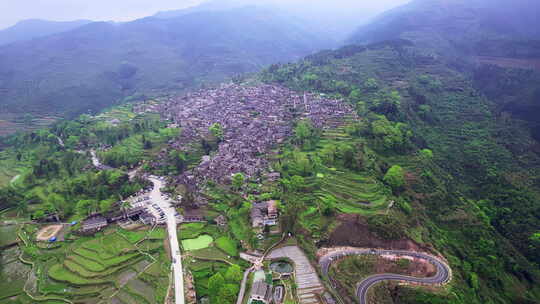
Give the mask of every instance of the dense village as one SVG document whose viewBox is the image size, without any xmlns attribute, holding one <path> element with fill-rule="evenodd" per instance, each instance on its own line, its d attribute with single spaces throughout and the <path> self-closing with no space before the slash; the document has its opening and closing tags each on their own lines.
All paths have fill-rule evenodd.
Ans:
<svg viewBox="0 0 540 304">
<path fill-rule="evenodd" d="M 199 187 L 206 181 L 211 180 L 227 184 L 234 173 L 243 173 L 249 178 L 259 179 L 264 173 L 268 173 L 271 178 L 275 178 L 275 173 L 269 171 L 269 156 L 277 145 L 284 142 L 293 132 L 294 120 L 309 119 L 316 128 L 330 127 L 341 118 L 354 112 L 351 106 L 337 100 L 330 100 L 314 94 L 305 94 L 301 96 L 286 88 L 268 85 L 248 87 L 229 84 L 217 89 L 195 92 L 163 104 L 161 108 L 161 114 L 182 129 L 182 135 L 171 147 L 182 150 L 190 150 L 189 144 L 203 139 L 210 133 L 210 126 L 217 124 L 224 131 L 216 152 L 204 157 L 200 165 L 194 169 L 186 172 L 177 179 L 178 183 Z"/>
<path fill-rule="evenodd" d="M 190 188 L 196 195 L 195 201 L 199 204 L 205 204 L 204 196 L 200 194 L 206 182 L 211 181 L 226 185 L 230 184 L 233 174 L 242 173 L 246 178 L 260 182 L 264 180 L 272 182 L 280 179 L 280 173 L 271 171 L 272 151 L 287 140 L 293 133 L 294 122 L 304 119 L 309 120 L 317 128 L 328 128 L 345 116 L 353 113 L 351 107 L 339 101 L 327 99 L 317 95 L 306 93 L 302 96 L 284 88 L 267 85 L 255 87 L 246 87 L 229 84 L 217 89 L 200 91 L 160 104 L 159 109 L 162 117 L 170 121 L 172 127 L 180 127 L 182 131 L 181 136 L 171 144 L 169 148 L 189 152 L 193 144 L 208 138 L 212 126 L 218 125 L 223 132 L 219 136 L 217 149 L 208 155 L 203 156 L 200 164 L 169 181 Z M 117 221 L 122 226 L 128 226 L 137 222 L 147 225 L 165 224 L 165 212 L 148 195 L 146 190 L 128 199 L 121 204 L 130 206 L 120 215 L 115 217 L 94 214 L 82 223 L 82 230 L 88 232 L 97 231 L 104 228 L 109 224 Z M 254 282 L 247 297 L 254 303 L 282 303 L 285 292 L 284 286 L 279 285 L 274 289 L 268 284 L 262 264 L 256 259 L 264 259 L 260 252 L 256 249 L 242 255 L 245 259 L 254 263 Z M 253 202 L 249 215 L 251 225 L 259 240 L 264 238 L 263 231 L 270 227 L 271 233 L 280 234 L 278 202 L 273 200 Z M 178 198 L 176 204 L 182 207 L 183 214 L 175 213 L 178 223 L 205 222 L 205 217 L 197 205 L 181 206 L 181 198 Z M 220 215 L 213 219 L 217 226 L 223 227 L 227 225 L 226 216 Z M 319 303 L 316 296 L 312 294 L 301 303 Z M 142 113 L 155 110 L 155 105 L 150 107 L 139 106 L 137 110 Z M 280 276 L 292 274 L 292 268 L 285 273 L 277 272 Z M 303 254 L 295 252 L 297 258 L 302 259 Z M 272 269 L 265 269 L 270 274 Z M 307 261 L 304 256 L 303 263 Z"/>
<path fill-rule="evenodd" d="M 316 270 L 293 236 L 281 228 L 281 207 L 289 202 L 259 195 L 261 191 L 244 186 L 248 183 L 276 187 L 283 176 L 271 166 L 280 158 L 281 146 L 290 144 L 295 135 L 295 127 L 300 122 L 305 122 L 322 132 L 341 127 L 349 119 L 358 119 L 352 106 L 339 100 L 327 99 L 323 94 L 299 93 L 274 85 L 245 86 L 227 84 L 215 89 L 202 90 L 158 103 L 154 101 L 136 104 L 132 109 L 138 116 L 158 113 L 170 128 L 181 130 L 178 136 L 168 141 L 153 158 L 127 168 L 126 176 L 131 180 L 144 180 L 146 186 L 135 194 L 117 201 L 109 212 L 93 212 L 78 223 L 48 225 L 37 232 L 39 241 L 51 244 L 64 241 L 64 235 L 70 231 L 82 236 L 108 235 L 112 231 L 153 231 L 159 227 L 166 227 L 174 279 L 167 294 L 168 299 L 177 303 L 196 303 L 202 300 L 216 301 L 206 290 L 208 274 L 201 284 L 200 274 L 192 269 L 208 259 L 243 265 L 244 273 L 237 292 L 237 303 L 268 304 L 272 303 L 335 304 L 334 295 L 325 288 Z M 240 238 L 230 231 L 238 228 L 239 222 L 225 210 L 215 211 L 209 202 L 208 190 L 211 183 L 245 201 L 249 206 L 245 228 L 255 236 L 255 242 Z M 201 155 L 199 161 L 186 168 L 179 175 L 156 176 L 149 171 L 168 163 L 169 150 Z M 103 163 L 94 149 L 87 153 L 80 149 L 79 154 L 90 156 L 93 167 L 97 172 L 117 170 Z M 108 119 L 107 123 L 115 127 L 123 125 L 119 119 Z M 107 151 L 114 147 L 100 145 L 100 151 Z M 234 178 L 241 175 L 241 185 L 235 185 Z M 144 164 L 149 164 L 146 170 L 140 170 Z M 208 249 L 202 258 L 197 255 Z M 53 215 L 47 220 L 58 221 Z M 235 228 L 230 226 L 233 220 Z"/>
</svg>

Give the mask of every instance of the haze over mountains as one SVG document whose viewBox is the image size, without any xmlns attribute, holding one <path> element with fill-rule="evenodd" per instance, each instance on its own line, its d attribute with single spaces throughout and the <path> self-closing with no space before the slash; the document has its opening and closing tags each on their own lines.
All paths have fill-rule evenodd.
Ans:
<svg viewBox="0 0 540 304">
<path fill-rule="evenodd" d="M 488 56 L 525 57 L 540 57 L 540 46 L 522 41 L 539 38 L 539 30 L 535 23 L 540 4 L 529 0 L 513 2 L 498 0 L 497 6 L 486 0 L 464 1 L 417 0 L 384 13 L 373 22 L 363 26 L 380 7 L 374 6 L 361 10 L 362 5 L 351 5 L 349 10 L 339 6 L 317 1 L 307 8 L 302 1 L 261 1 L 256 6 L 247 1 L 232 1 L 209 1 L 191 8 L 157 13 L 155 16 L 125 23 L 90 22 L 85 20 L 72 22 L 24 21 L 0 33 L 0 64 L 0 102 L 4 106 L 0 118 L 20 122 L 22 113 L 30 113 L 36 117 L 52 114 L 68 117 L 89 111 L 97 111 L 125 97 L 140 94 L 158 94 L 189 89 L 207 83 L 218 82 L 238 74 L 257 71 L 272 63 L 293 61 L 319 50 L 347 44 L 362 44 L 400 38 L 412 41 L 419 47 L 454 57 L 464 54 Z"/>
<path fill-rule="evenodd" d="M 36 19 L 30 19 L 18 22 L 16 25 L 0 31 L 0 45 L 12 43 L 13 42 L 29 40 L 54 34 L 68 31 L 93 22 L 89 20 L 81 20 L 62 22 L 51 21 Z"/>
<path fill-rule="evenodd" d="M 540 2 L 529 0 L 506 1 L 502 0 L 454 0 L 450 1 L 436 0 L 415 0 L 408 4 L 392 9 L 376 18 L 372 23 L 361 27 L 348 39 L 347 43 L 356 44 L 364 44 L 375 43 L 387 40 L 403 39 L 413 43 L 416 50 L 420 53 L 436 57 L 459 69 L 474 80 L 475 87 L 496 103 L 500 110 L 511 114 L 530 123 L 535 138 L 540 139 L 540 75 L 533 70 L 540 70 L 540 29 L 539 22 Z M 511 71 L 507 68 L 519 68 Z"/>
<path fill-rule="evenodd" d="M 88 24 L 73 30 L 26 42 L 15 43 L 0 47 L 0 99 L 10 112 L 32 112 L 53 111 L 76 114 L 89 110 L 99 110 L 117 100 L 141 90 L 181 90 L 197 86 L 203 81 L 219 81 L 234 75 L 255 71 L 271 63 L 294 60 L 328 45 L 324 38 L 307 31 L 290 18 L 268 10 L 252 7 L 220 11 L 199 11 L 172 18 L 147 18 L 128 23 L 116 24 L 101 22 Z"/>
<path fill-rule="evenodd" d="M 399 38 L 413 40 L 425 46 L 430 46 L 440 48 L 456 47 L 473 52 L 478 43 L 493 40 L 517 40 L 540 39 L 540 30 L 538 26 L 538 17 L 540 10 L 540 5 L 539 1 L 527 0 L 508 1 L 502 0 L 455 0 L 451 1 L 433 0 L 416 0 L 407 5 L 395 8 L 381 15 L 368 25 L 360 28 L 347 42 L 352 43 L 358 43 L 363 44 Z"/>
<path fill-rule="evenodd" d="M 5 44 L 0 46 L 0 102 L 3 106 L 0 118 L 14 130 L 22 128 L 22 116 L 43 117 L 48 121 L 48 116 L 70 117 L 87 111 L 98 111 L 126 97 L 139 94 L 158 94 L 184 90 L 219 81 L 244 73 L 257 71 L 272 63 L 293 61 L 321 49 L 337 46 L 359 24 L 366 21 L 370 11 L 358 13 L 352 11 L 342 16 L 340 22 L 331 24 L 342 9 L 323 13 L 323 6 L 313 6 L 305 11 L 295 0 L 277 5 L 270 3 L 255 6 L 246 1 L 210 1 L 191 8 L 158 13 L 154 16 L 124 23 L 79 21 L 71 22 L 25 21 L 0 32 L 0 38 Z"/>
</svg>

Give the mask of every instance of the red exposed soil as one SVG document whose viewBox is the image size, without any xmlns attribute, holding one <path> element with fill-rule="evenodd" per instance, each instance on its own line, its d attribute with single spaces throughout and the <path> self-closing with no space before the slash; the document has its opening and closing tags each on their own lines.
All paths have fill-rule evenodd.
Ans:
<svg viewBox="0 0 540 304">
<path fill-rule="evenodd" d="M 436 274 L 436 269 L 434 265 L 422 259 L 409 259 L 410 263 L 406 269 L 401 269 L 395 262 L 399 257 L 392 257 L 392 258 L 384 256 L 378 259 L 374 267 L 375 269 L 374 273 L 394 273 L 412 276 L 417 277 L 428 277 L 432 276 Z"/>
<path fill-rule="evenodd" d="M 348 246 L 366 248 L 375 248 L 400 250 L 421 251 L 431 251 L 430 248 L 420 245 L 410 239 L 392 240 L 383 240 L 370 231 L 367 224 L 364 219 L 359 216 L 350 214 L 338 216 L 338 219 L 341 223 L 331 234 L 324 246 L 330 247 L 339 246 Z"/>
</svg>

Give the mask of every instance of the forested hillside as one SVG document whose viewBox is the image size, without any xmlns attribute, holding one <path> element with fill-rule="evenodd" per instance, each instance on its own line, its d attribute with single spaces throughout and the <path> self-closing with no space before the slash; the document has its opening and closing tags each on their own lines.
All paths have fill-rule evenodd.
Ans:
<svg viewBox="0 0 540 304">
<path fill-rule="evenodd" d="M 241 73 L 254 72 L 271 63 L 294 60 L 319 48 L 322 40 L 315 35 L 306 32 L 278 13 L 255 8 L 239 8 L 235 10 L 194 12 L 174 18 L 147 18 L 124 24 L 92 23 L 69 32 L 0 47 L 0 98 L 2 105 L 1 119 L 27 124 L 36 123 L 34 119 L 53 114 L 70 117 L 83 112 L 100 110 L 125 97 L 143 93 L 150 94 L 170 93 L 218 81 Z M 5 125 L 14 128 L 18 126 Z"/>
<path fill-rule="evenodd" d="M 426 296 L 422 291 L 399 288 L 393 292 L 395 303 L 534 303 L 539 297 L 537 286 L 539 281 L 538 262 L 540 215 L 538 180 L 539 154 L 527 124 L 501 112 L 496 96 L 487 96 L 475 86 L 472 73 L 447 65 L 447 59 L 425 53 L 425 48 L 413 40 L 396 40 L 363 46 L 348 46 L 335 51 L 326 51 L 310 56 L 296 64 L 272 66 L 261 75 L 263 81 L 283 84 L 300 91 L 309 90 L 341 98 L 355 105 L 360 118 L 355 127 L 348 132 L 349 136 L 361 138 L 361 144 L 355 144 L 353 159 L 357 160 L 356 172 L 362 172 L 393 186 L 400 210 L 383 219 L 367 215 L 368 226 L 387 239 L 409 238 L 421 244 L 432 244 L 450 260 L 456 279 L 451 289 L 453 295 Z M 337 244 L 350 245 L 357 241 L 351 236 Z M 335 234 L 323 241 L 335 244 Z M 524 290 L 516 295 L 515 289 Z"/>
</svg>

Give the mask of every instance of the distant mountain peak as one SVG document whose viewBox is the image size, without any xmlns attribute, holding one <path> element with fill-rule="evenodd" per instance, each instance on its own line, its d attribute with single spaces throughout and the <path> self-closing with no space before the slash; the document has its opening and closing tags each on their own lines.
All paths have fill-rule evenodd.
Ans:
<svg viewBox="0 0 540 304">
<path fill-rule="evenodd" d="M 81 26 L 82 26 L 93 22 L 89 20 L 59 21 L 52 21 L 40 19 L 26 19 L 18 22 L 14 25 L 10 27 L 0 31 L 0 45 L 7 44 L 19 41 L 25 41 L 72 30 Z"/>
</svg>

